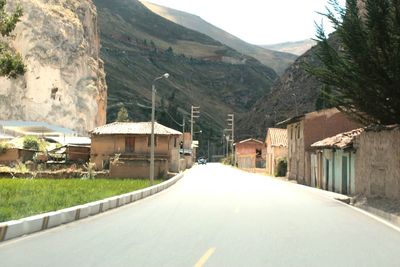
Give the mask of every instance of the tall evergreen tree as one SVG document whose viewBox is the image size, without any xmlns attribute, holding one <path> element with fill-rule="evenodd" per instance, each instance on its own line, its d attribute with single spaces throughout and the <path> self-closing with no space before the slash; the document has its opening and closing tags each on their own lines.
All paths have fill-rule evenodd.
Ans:
<svg viewBox="0 0 400 267">
<path fill-rule="evenodd" d="M 332 89 L 330 99 L 334 105 L 364 124 L 387 124 L 400 123 L 400 0 L 347 0 L 345 8 L 340 6 L 336 0 L 330 0 L 331 7 L 325 15 L 334 26 L 336 32 L 334 33 L 339 42 L 339 49 L 335 49 L 329 42 L 322 26 L 317 27 L 317 37 L 319 45 L 319 51 L 317 55 L 323 64 L 319 67 L 307 66 L 307 70 Z"/>
<path fill-rule="evenodd" d="M 13 51 L 5 42 L 0 42 L 0 76 L 6 76 L 14 78 L 24 73 L 25 71 L 25 67 L 21 56 Z M 9 16 L 5 10 L 5 8 L 7 1 L 5 0 L 0 0 L 0 33 L 3 38 L 9 37 L 11 33 L 15 28 L 21 17 L 23 13 L 22 8 L 18 6 L 13 13 L 12 12 Z"/>
</svg>

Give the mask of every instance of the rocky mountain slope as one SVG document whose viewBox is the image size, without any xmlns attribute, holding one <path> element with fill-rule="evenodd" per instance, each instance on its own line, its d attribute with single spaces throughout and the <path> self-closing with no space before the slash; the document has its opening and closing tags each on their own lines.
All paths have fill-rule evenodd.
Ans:
<svg viewBox="0 0 400 267">
<path fill-rule="evenodd" d="M 151 3 L 150 2 L 142 1 L 143 4 L 155 13 L 167 19 L 185 27 L 207 35 L 220 42 L 244 54 L 255 58 L 265 65 L 274 69 L 279 75 L 283 73 L 286 68 L 293 63 L 297 56 L 289 53 L 287 51 L 283 52 L 273 51 L 274 49 L 268 49 L 255 45 L 250 44 L 205 21 L 200 17 L 195 15 Z"/>
<path fill-rule="evenodd" d="M 288 42 L 275 44 L 267 45 L 262 45 L 264 48 L 273 50 L 283 52 L 294 54 L 299 56 L 303 54 L 316 45 L 316 41 L 315 41 L 311 39 L 307 39 L 305 40 L 294 42 Z"/>
<path fill-rule="evenodd" d="M 27 70 L 25 76 L 15 79 L 0 78 L 0 119 L 43 121 L 73 129 L 83 134 L 97 126 L 104 124 L 106 120 L 107 89 L 102 61 L 99 56 L 100 52 L 100 44 L 96 8 L 90 0 L 21 0 L 17 1 L 8 1 L 8 8 L 13 9 L 17 3 L 22 5 L 24 16 L 14 32 L 15 38 L 9 41 L 11 46 L 22 54 Z"/>
<path fill-rule="evenodd" d="M 150 120 L 150 115 L 151 87 L 153 79 L 168 71 L 171 77 L 167 80 L 161 80 L 156 82 L 157 92 L 158 119 L 161 123 L 162 116 L 167 116 L 165 124 L 176 129 L 182 128 L 172 121 L 182 122 L 182 115 L 177 112 L 178 108 L 189 110 L 191 105 L 201 106 L 201 116 L 199 123 L 203 131 L 203 138 L 217 138 L 215 133 L 222 134 L 222 129 L 226 128 L 226 117 L 228 113 L 244 113 L 250 109 L 259 97 L 267 93 L 273 82 L 277 77 L 275 72 L 251 57 L 244 55 L 217 41 L 205 35 L 178 25 L 155 14 L 149 10 L 137 0 L 95 0 L 99 15 L 102 41 L 102 57 L 105 61 L 109 96 L 108 121 L 114 121 L 122 102 L 128 110 L 130 117 L 135 121 Z M 169 114 L 162 113 L 161 108 L 168 110 Z"/>
<path fill-rule="evenodd" d="M 321 64 L 316 56 L 317 45 L 297 59 L 293 65 L 289 67 L 271 89 L 271 91 L 258 100 L 249 113 L 240 118 L 238 125 L 238 136 L 243 137 L 247 135 L 264 138 L 266 133 L 266 128 L 273 126 L 279 122 L 296 115 L 296 105 L 298 115 L 316 110 L 316 103 L 323 85 L 303 69 L 303 64 L 307 63 L 311 65 L 316 65 Z"/>
</svg>

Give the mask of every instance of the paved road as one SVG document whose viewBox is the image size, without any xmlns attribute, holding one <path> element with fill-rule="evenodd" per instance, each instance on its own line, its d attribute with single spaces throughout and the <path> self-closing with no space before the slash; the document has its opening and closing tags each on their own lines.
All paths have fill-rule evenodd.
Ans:
<svg viewBox="0 0 400 267">
<path fill-rule="evenodd" d="M 174 267 L 185 266 L 247 266 L 396 266 L 400 266 L 400 232 L 393 229 L 351 208 L 297 185 L 258 175 L 250 174 L 215 164 L 205 166 L 198 166 L 191 170 L 187 176 L 170 189 L 155 196 L 104 214 L 27 237 L 0 244 L 0 266 L 38 266 L 42 267 L 77 266 L 169 266 Z"/>
</svg>

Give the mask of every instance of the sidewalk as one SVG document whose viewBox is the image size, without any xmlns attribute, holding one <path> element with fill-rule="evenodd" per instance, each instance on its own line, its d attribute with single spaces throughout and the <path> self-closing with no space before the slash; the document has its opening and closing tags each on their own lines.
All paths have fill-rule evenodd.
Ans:
<svg viewBox="0 0 400 267">
<path fill-rule="evenodd" d="M 395 225 L 400 227 L 400 200 L 394 200 L 379 198 L 375 198 L 356 197 L 354 200 L 354 206 L 368 212 L 373 214 Z"/>
<path fill-rule="evenodd" d="M 321 193 L 330 198 L 341 201 L 345 203 L 353 206 L 383 219 L 396 226 L 400 227 L 400 200 L 394 200 L 378 198 L 369 198 L 357 196 L 349 196 L 308 186 L 298 184 L 309 190 L 316 190 Z M 241 170 L 248 172 L 262 175 L 270 177 L 279 180 L 292 183 L 297 184 L 297 180 L 289 180 L 285 177 L 273 177 L 267 174 L 261 169 L 253 169 L 245 170 Z"/>
</svg>

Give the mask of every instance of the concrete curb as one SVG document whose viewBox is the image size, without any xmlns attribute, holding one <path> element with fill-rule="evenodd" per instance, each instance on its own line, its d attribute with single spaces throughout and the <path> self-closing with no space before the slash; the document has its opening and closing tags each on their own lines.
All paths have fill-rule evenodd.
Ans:
<svg viewBox="0 0 400 267">
<path fill-rule="evenodd" d="M 374 208 L 369 206 L 364 205 L 358 206 L 356 205 L 355 207 L 370 213 L 383 219 L 391 223 L 392 224 L 397 226 L 400 227 L 400 216 L 395 215 L 384 211 L 379 209 Z"/>
<path fill-rule="evenodd" d="M 160 184 L 136 191 L 85 204 L 56 211 L 37 215 L 17 220 L 0 223 L 0 242 L 16 238 L 62 225 L 104 212 L 145 198 L 158 193 L 172 186 L 184 176 L 184 173 L 180 173 L 174 177 Z"/>
</svg>

